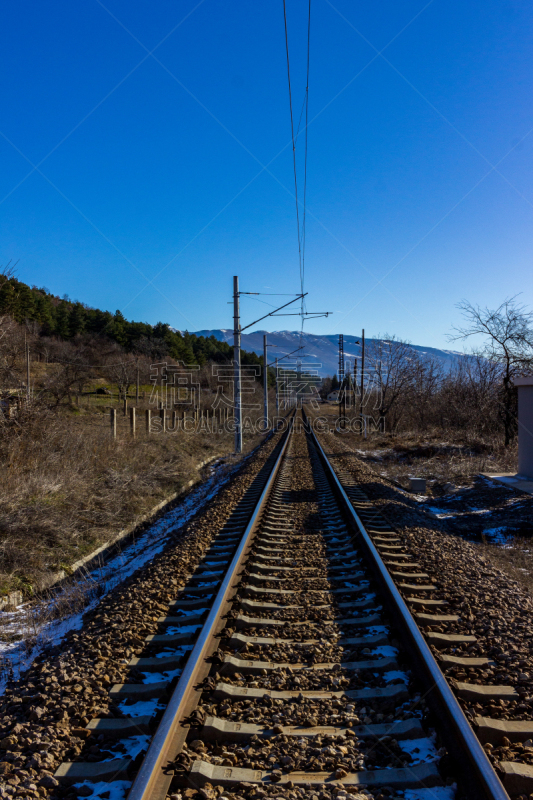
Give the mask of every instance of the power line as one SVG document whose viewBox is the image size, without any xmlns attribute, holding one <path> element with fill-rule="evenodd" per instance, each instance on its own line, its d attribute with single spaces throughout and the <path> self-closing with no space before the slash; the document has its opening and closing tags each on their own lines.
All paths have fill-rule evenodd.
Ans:
<svg viewBox="0 0 533 800">
<path fill-rule="evenodd" d="M 308 134 L 309 84 L 310 56 L 310 37 L 311 15 L 311 0 L 309 0 L 308 13 L 307 57 L 306 87 L 305 98 L 305 125 L 304 168 L 303 214 L 302 241 L 302 293 L 303 291 L 303 284 L 305 280 L 305 256 L 306 234 L 306 203 L 307 179 Z"/>
<path fill-rule="evenodd" d="M 301 254 L 300 227 L 299 216 L 298 189 L 296 155 L 296 143 L 294 133 L 294 122 L 292 102 L 292 96 L 290 72 L 290 64 L 286 7 L 286 0 L 283 0 L 285 39 L 288 82 L 289 98 L 293 159 L 293 165 L 295 189 L 296 214 L 297 224 L 298 248 L 299 255 L 300 275 L 301 290 L 303 293 L 303 280 Z"/>
<path fill-rule="evenodd" d="M 292 99 L 292 91 L 290 69 L 286 0 L 283 0 L 284 21 L 286 52 L 291 128 L 291 133 L 293 149 L 293 165 L 295 192 L 297 231 L 300 280 L 302 298 L 301 305 L 300 346 L 302 341 L 305 316 L 305 294 L 304 290 L 305 280 L 305 252 L 306 218 L 307 168 L 308 144 L 308 123 L 310 51 L 311 0 L 308 3 L 307 40 L 306 79 L 305 94 L 298 122 L 298 128 L 295 136 L 294 127 L 294 117 Z M 304 110 L 305 112 L 304 161 L 303 170 L 304 174 L 303 181 L 303 209 L 302 222 L 300 225 L 300 213 L 298 195 L 298 174 L 296 154 L 296 143 L 299 135 Z"/>
</svg>

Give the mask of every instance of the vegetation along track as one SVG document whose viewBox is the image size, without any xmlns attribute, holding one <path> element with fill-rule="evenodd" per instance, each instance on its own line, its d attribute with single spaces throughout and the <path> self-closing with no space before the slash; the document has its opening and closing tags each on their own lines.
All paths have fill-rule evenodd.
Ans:
<svg viewBox="0 0 533 800">
<path fill-rule="evenodd" d="M 99 781 L 131 780 L 138 766 L 128 800 L 188 797 L 269 798 L 383 798 L 503 798 L 508 797 L 419 631 L 439 603 L 430 599 L 436 588 L 402 549 L 393 530 L 369 505 L 347 475 L 335 476 L 314 434 L 300 428 L 285 439 L 220 532 L 203 562 L 160 620 L 162 632 L 147 638 L 152 656 L 130 662 L 134 674 L 145 679 L 112 687 L 111 694 L 122 701 L 123 718 L 92 720 L 87 727 L 104 742 L 114 735 L 131 758 L 115 758 L 102 747 L 91 747 L 92 760 L 63 763 L 55 775 L 62 783 L 75 786 L 76 795 L 90 796 Z M 128 742 L 150 736 L 152 717 L 138 712 L 167 704 L 144 760 Z M 180 672 L 172 694 L 170 682 L 157 680 L 158 673 L 174 668 Z M 392 578 L 398 578 L 417 617 L 417 625 Z"/>
</svg>

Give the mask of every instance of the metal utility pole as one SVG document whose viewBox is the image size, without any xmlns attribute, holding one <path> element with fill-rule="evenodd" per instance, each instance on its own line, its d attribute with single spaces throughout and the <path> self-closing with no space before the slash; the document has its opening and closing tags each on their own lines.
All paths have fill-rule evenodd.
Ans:
<svg viewBox="0 0 533 800">
<path fill-rule="evenodd" d="M 354 416 L 356 413 L 356 403 L 357 381 L 357 359 L 354 355 L 354 359 L 353 382 L 353 402 Z"/>
<path fill-rule="evenodd" d="M 346 397 L 344 383 L 345 372 L 344 353 L 344 339 L 343 334 L 339 334 L 339 372 L 340 394 L 340 407 L 341 427 L 345 428 L 346 406 Z"/>
<path fill-rule="evenodd" d="M 361 383 L 360 406 L 360 411 L 362 430 L 363 428 L 363 412 L 364 390 L 364 383 L 365 361 L 365 332 L 363 328 L 362 333 L 362 342 L 361 365 Z"/>
<path fill-rule="evenodd" d="M 276 358 L 275 361 L 275 386 L 276 408 L 276 416 L 280 415 L 279 414 L 279 404 L 278 381 L 278 358 Z"/>
<path fill-rule="evenodd" d="M 116 439 L 117 435 L 117 414 L 115 408 L 110 408 L 110 420 L 111 434 L 113 439 Z"/>
<path fill-rule="evenodd" d="M 241 338 L 240 315 L 239 290 L 239 283 L 238 276 L 234 276 L 233 280 L 234 296 L 233 294 L 234 306 L 234 403 L 235 409 L 234 413 L 235 421 L 235 452 L 239 455 L 242 451 L 242 419 L 241 396 Z"/>
<path fill-rule="evenodd" d="M 268 428 L 268 388 L 267 345 L 267 336 L 265 333 L 263 336 L 263 352 L 264 362 L 263 366 L 264 370 L 264 419 L 265 433 Z"/>
</svg>

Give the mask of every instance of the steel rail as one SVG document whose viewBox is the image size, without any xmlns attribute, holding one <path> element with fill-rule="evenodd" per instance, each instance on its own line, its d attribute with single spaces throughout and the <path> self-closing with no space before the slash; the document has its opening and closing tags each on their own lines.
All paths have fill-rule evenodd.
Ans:
<svg viewBox="0 0 533 800">
<path fill-rule="evenodd" d="M 417 658 L 421 660 L 429 687 L 428 692 L 436 691 L 439 709 L 446 717 L 447 727 L 453 738 L 451 743 L 454 751 L 467 762 L 464 766 L 472 770 L 472 774 L 466 772 L 467 782 L 471 783 L 474 794 L 468 794 L 472 799 L 479 798 L 485 800 L 509 800 L 509 797 L 466 717 L 414 619 L 366 530 L 339 480 L 304 412 L 304 420 L 324 466 L 348 514 L 353 521 L 364 543 L 366 549 L 397 614 L 400 618 Z"/>
<path fill-rule="evenodd" d="M 215 629 L 228 599 L 236 573 L 243 559 L 244 552 L 258 524 L 289 443 L 294 421 L 294 414 L 290 421 L 283 445 L 252 515 L 217 594 L 212 607 L 180 677 L 130 790 L 126 800 L 152 800 L 160 794 L 156 787 L 163 775 L 163 771 L 172 757 L 171 752 L 172 746 L 184 717 L 184 709 L 194 689 L 199 673 L 214 639 Z"/>
</svg>

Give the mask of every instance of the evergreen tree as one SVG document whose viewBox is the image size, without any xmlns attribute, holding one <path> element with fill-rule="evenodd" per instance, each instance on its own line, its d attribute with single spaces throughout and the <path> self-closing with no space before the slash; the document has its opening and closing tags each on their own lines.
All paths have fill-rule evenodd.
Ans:
<svg viewBox="0 0 533 800">
<path fill-rule="evenodd" d="M 70 317 L 68 305 L 64 302 L 60 302 L 56 311 L 56 321 L 55 334 L 66 340 L 70 338 L 70 329 L 69 325 Z"/>
<path fill-rule="evenodd" d="M 42 328 L 42 334 L 48 336 L 53 335 L 56 329 L 56 311 L 54 306 L 40 293 L 38 293 L 35 299 L 36 317 Z"/>
<path fill-rule="evenodd" d="M 123 346 L 127 344 L 126 328 L 127 324 L 125 319 L 119 309 L 115 313 L 112 324 L 110 334 L 117 343 Z"/>
<path fill-rule="evenodd" d="M 86 329 L 86 317 L 85 310 L 81 303 L 76 303 L 70 308 L 69 323 L 70 336 L 75 337 L 76 335 L 84 333 Z"/>
<path fill-rule="evenodd" d="M 19 283 L 16 293 L 14 308 L 12 314 L 17 322 L 22 323 L 29 320 L 34 320 L 36 316 L 36 311 L 33 293 L 27 285 Z"/>
<path fill-rule="evenodd" d="M 0 287 L 0 314 L 14 314 L 16 297 L 15 296 L 15 289 L 12 280 L 4 280 Z"/>
</svg>

